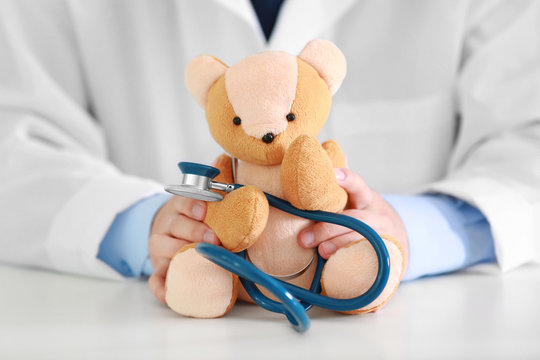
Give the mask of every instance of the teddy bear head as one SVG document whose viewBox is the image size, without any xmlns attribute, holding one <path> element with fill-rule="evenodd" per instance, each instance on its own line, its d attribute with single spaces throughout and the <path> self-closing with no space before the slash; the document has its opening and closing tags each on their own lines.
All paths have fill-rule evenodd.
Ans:
<svg viewBox="0 0 540 360">
<path fill-rule="evenodd" d="M 273 165 L 281 163 L 285 152 L 294 139 L 303 134 L 316 136 L 323 126 L 329 114 L 332 96 L 340 87 L 346 72 L 346 60 L 341 51 L 331 42 L 319 39 L 309 42 L 297 57 L 283 52 L 264 52 L 250 56 L 229 67 L 213 56 L 203 55 L 192 60 L 186 67 L 185 76 L 188 90 L 205 110 L 211 134 L 227 153 L 241 160 L 264 165 Z"/>
</svg>

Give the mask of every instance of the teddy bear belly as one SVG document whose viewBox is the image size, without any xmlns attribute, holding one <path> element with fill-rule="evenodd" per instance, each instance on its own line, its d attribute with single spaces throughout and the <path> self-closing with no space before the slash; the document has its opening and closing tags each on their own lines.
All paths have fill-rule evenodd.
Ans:
<svg viewBox="0 0 540 360">
<path fill-rule="evenodd" d="M 300 231 L 312 223 L 312 221 L 300 218 L 274 208 L 270 206 L 268 221 L 265 229 L 260 237 L 248 250 L 250 260 L 260 269 L 269 274 L 276 275 L 286 275 L 293 274 L 304 268 L 310 261 L 314 255 L 314 250 L 300 247 L 297 240 L 297 236 Z M 239 161 L 237 171 L 237 182 L 246 185 L 255 185 L 265 192 L 281 198 L 285 197 L 281 187 L 280 171 L 281 173 L 281 164 L 270 166 L 260 165 Z M 313 275 L 311 271 L 306 271 L 303 275 L 289 282 L 302 287 L 309 287 Z M 315 269 L 315 260 L 309 270 Z"/>
<path fill-rule="evenodd" d="M 314 255 L 314 250 L 302 248 L 298 245 L 297 236 L 300 230 L 311 224 L 311 221 L 296 217 L 277 209 L 271 207 L 269 213 L 269 218 L 265 229 L 257 241 L 247 250 L 252 263 L 265 272 L 272 275 L 288 275 L 297 273 L 305 267 L 311 260 Z"/>
</svg>

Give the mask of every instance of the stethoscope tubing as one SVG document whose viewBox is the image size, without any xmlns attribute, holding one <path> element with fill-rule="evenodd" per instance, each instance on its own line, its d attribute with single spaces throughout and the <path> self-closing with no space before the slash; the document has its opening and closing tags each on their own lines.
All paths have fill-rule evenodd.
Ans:
<svg viewBox="0 0 540 360">
<path fill-rule="evenodd" d="M 296 331 L 303 332 L 309 328 L 309 320 L 305 311 L 314 305 L 337 311 L 352 311 L 363 307 L 374 301 L 384 289 L 388 281 L 390 270 L 390 261 L 388 252 L 382 239 L 371 227 L 359 220 L 346 215 L 320 211 L 310 211 L 297 209 L 288 202 L 272 195 L 265 193 L 270 206 L 299 217 L 314 221 L 330 223 L 343 226 L 357 232 L 366 238 L 374 248 L 378 261 L 378 273 L 374 283 L 365 293 L 357 297 L 349 299 L 338 299 L 320 295 L 320 278 L 324 264 L 324 259 L 318 258 L 316 273 L 310 289 L 308 290 L 271 277 L 241 257 L 215 245 L 199 243 L 196 248 L 199 253 L 211 261 L 238 275 L 247 292 L 257 304 L 270 311 L 285 314 Z M 255 284 L 259 284 L 268 290 L 282 302 L 280 303 L 270 299 L 261 293 Z M 235 184 L 235 189 L 242 187 L 242 185 Z"/>
<path fill-rule="evenodd" d="M 264 296 L 260 297 L 256 295 L 252 296 L 253 300 L 257 302 L 262 307 L 271 311 L 285 314 L 296 331 L 300 332 L 304 332 L 308 330 L 310 325 L 309 319 L 303 307 L 289 291 L 287 291 L 279 281 L 269 276 L 259 269 L 239 256 L 230 252 L 223 248 L 207 243 L 199 243 L 196 247 L 197 252 L 216 264 L 237 275 L 242 279 L 249 279 L 248 289 L 251 286 L 255 287 L 254 283 L 259 284 L 267 289 L 279 299 L 282 303 L 278 303 Z M 268 300 L 273 303 L 280 304 L 279 310 L 273 306 L 275 304 L 267 303 Z"/>
</svg>

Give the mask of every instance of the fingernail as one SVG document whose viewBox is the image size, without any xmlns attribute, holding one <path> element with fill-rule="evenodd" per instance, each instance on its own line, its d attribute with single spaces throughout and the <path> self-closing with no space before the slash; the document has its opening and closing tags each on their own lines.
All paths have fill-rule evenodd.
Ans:
<svg viewBox="0 0 540 360">
<path fill-rule="evenodd" d="M 337 248 L 333 243 L 326 241 L 328 242 L 325 242 L 320 245 L 323 249 L 324 253 L 330 255 L 336 252 Z"/>
<path fill-rule="evenodd" d="M 204 235 L 203 237 L 203 241 L 209 243 L 214 243 L 215 241 L 215 233 L 211 230 L 207 230 Z"/>
<path fill-rule="evenodd" d="M 336 178 L 337 181 L 340 182 L 344 180 L 346 176 L 345 175 L 344 171 L 340 168 L 334 168 L 334 170 Z"/>
<path fill-rule="evenodd" d="M 199 202 L 198 202 L 194 204 L 192 208 L 192 212 L 193 216 L 197 219 L 202 219 L 204 215 L 204 206 Z"/>
<path fill-rule="evenodd" d="M 301 241 L 304 246 L 309 247 L 314 243 L 314 236 L 313 232 L 309 231 L 305 231 L 307 232 L 302 233 L 301 237 Z"/>
</svg>

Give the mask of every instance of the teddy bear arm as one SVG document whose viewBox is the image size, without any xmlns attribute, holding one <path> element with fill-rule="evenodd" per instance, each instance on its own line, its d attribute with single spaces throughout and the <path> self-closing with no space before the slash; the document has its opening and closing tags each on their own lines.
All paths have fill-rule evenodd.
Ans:
<svg viewBox="0 0 540 360">
<path fill-rule="evenodd" d="M 225 248 L 233 252 L 238 252 L 246 249 L 252 245 L 261 235 L 267 223 L 269 211 L 269 204 L 263 192 L 258 188 L 254 186 L 245 186 L 225 195 L 222 201 L 208 202 L 207 211 L 204 222 L 213 229 L 216 234 Z"/>
<path fill-rule="evenodd" d="M 229 193 L 219 192 L 224 196 L 223 200 L 214 202 L 207 202 L 207 211 L 204 222 L 213 229 L 224 247 L 231 251 L 236 252 L 244 250 L 253 244 L 259 237 L 266 225 L 269 210 L 269 206 L 266 198 L 263 192 L 255 186 L 246 186 Z M 220 170 L 220 174 L 216 176 L 215 181 L 226 183 L 233 183 L 233 177 L 232 158 L 225 154 L 223 154 L 215 161 L 214 166 Z"/>
<path fill-rule="evenodd" d="M 217 158 L 212 166 L 220 170 L 220 173 L 213 180 L 224 183 L 233 183 L 233 177 L 232 158 L 224 153 Z"/>
<path fill-rule="evenodd" d="M 347 201 L 347 194 L 338 184 L 336 180 L 332 162 L 329 156 L 321 144 L 313 137 L 306 135 L 302 135 L 293 141 L 286 152 L 282 162 L 281 173 L 281 180 L 283 189 L 286 199 L 299 209 L 312 210 L 321 210 L 335 212 L 342 210 L 345 206 Z"/>
<path fill-rule="evenodd" d="M 345 156 L 341 148 L 337 142 L 333 140 L 327 140 L 321 145 L 326 152 L 331 161 L 334 168 L 338 167 L 343 168 L 347 168 L 346 160 Z"/>
</svg>

